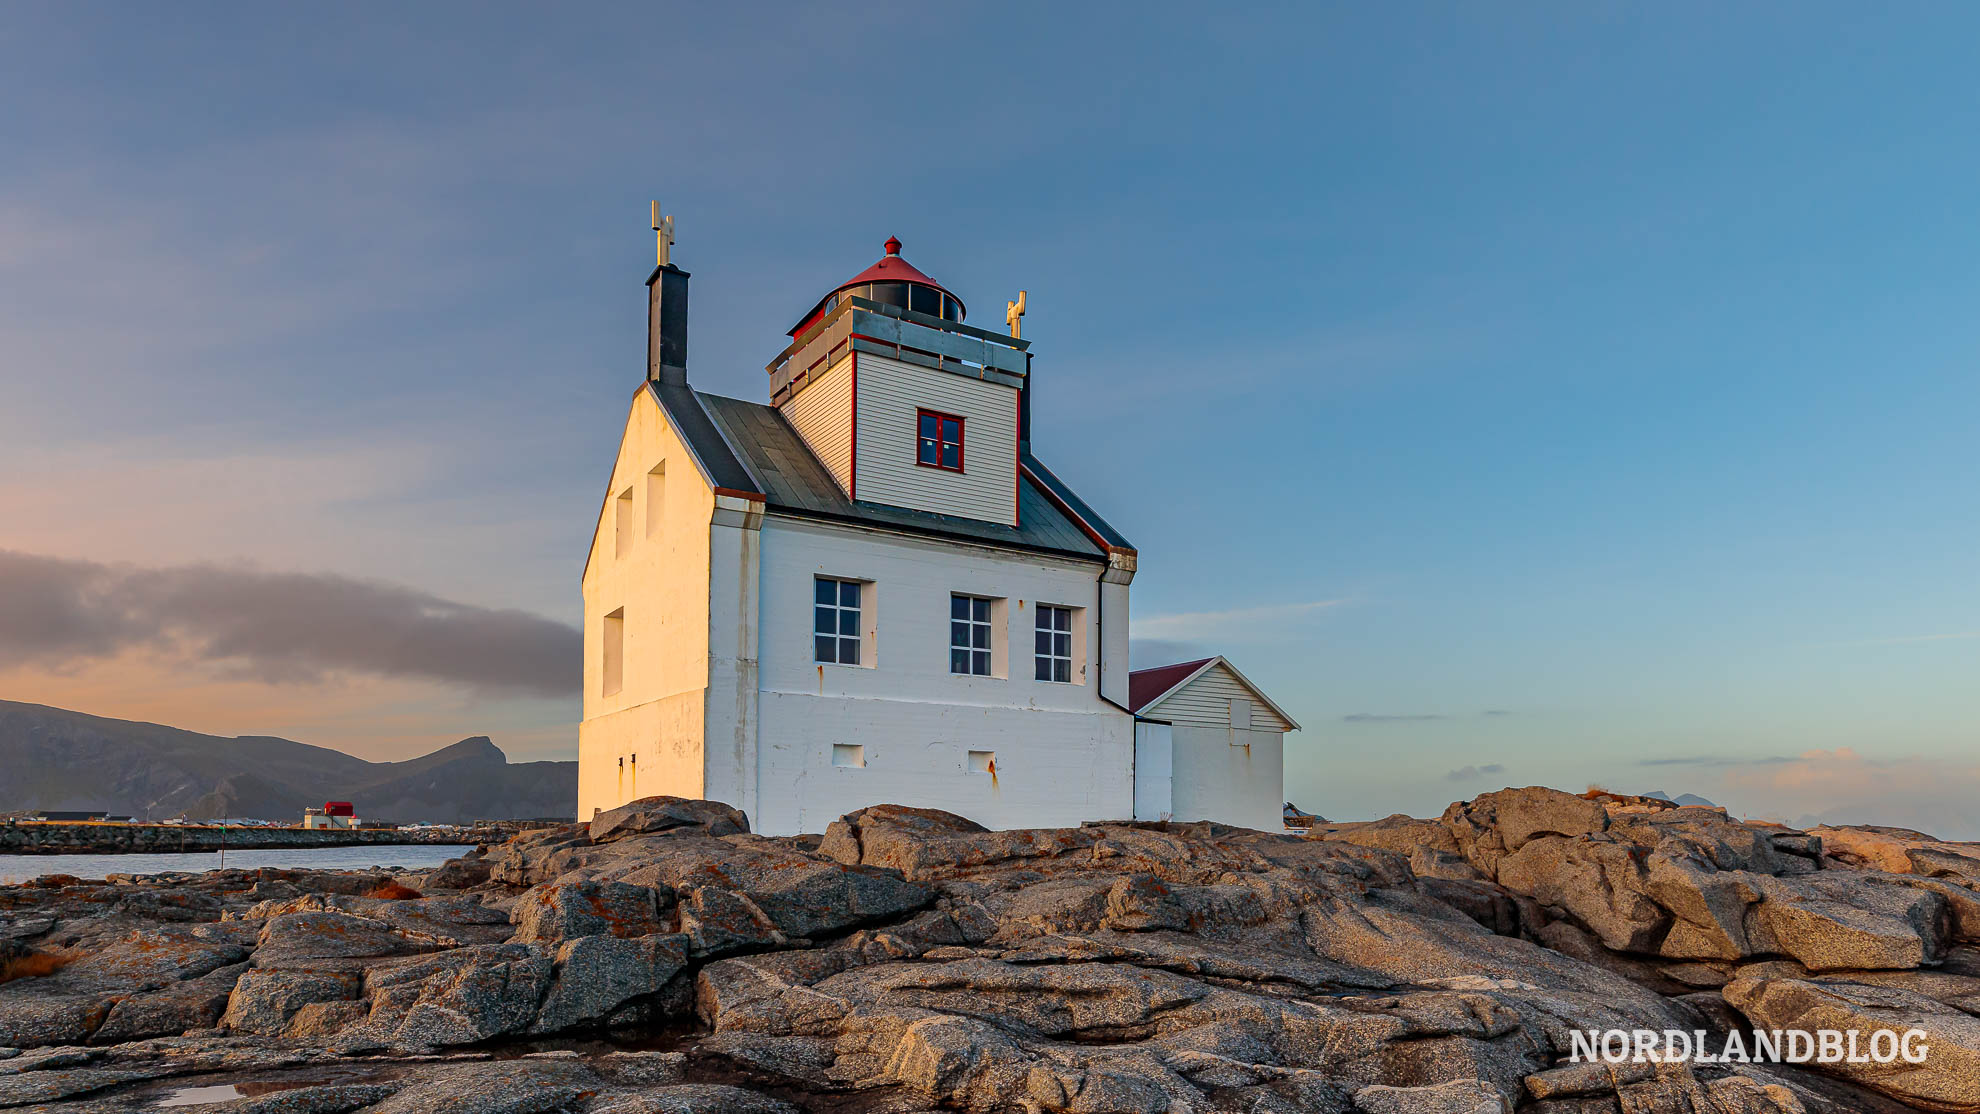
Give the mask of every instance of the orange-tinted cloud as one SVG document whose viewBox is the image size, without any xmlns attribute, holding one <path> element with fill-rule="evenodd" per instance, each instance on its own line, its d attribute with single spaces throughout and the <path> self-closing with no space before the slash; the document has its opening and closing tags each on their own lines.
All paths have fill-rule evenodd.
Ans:
<svg viewBox="0 0 1980 1114">
<path fill-rule="evenodd" d="M 1915 755 L 1886 759 L 1869 759 L 1848 746 L 1828 750 L 1809 750 L 1795 757 L 1713 770 L 1724 797 L 1705 794 L 1749 813 L 1797 823 L 1873 823 L 1917 828 L 1947 839 L 1980 839 L 1980 819 L 1972 805 L 1980 796 L 1980 761 Z"/>
</svg>

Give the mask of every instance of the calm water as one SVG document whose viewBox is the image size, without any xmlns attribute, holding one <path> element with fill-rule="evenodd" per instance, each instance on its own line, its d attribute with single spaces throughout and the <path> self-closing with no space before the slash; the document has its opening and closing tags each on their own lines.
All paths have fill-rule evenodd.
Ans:
<svg viewBox="0 0 1980 1114">
<path fill-rule="evenodd" d="M 224 854 L 227 868 L 294 867 L 335 870 L 348 870 L 395 866 L 416 869 L 430 868 L 469 852 L 470 846 L 442 845 L 363 845 L 355 846 L 293 849 L 229 850 Z M 136 854 L 0 855 L 0 884 L 20 883 L 41 875 L 66 874 L 85 879 L 100 879 L 111 873 L 146 874 L 174 871 L 199 872 L 221 868 L 221 852 Z"/>
</svg>

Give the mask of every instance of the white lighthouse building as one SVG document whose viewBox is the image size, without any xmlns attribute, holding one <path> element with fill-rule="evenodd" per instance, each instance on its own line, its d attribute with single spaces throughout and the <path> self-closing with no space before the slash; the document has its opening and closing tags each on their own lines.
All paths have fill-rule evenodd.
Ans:
<svg viewBox="0 0 1980 1114">
<path fill-rule="evenodd" d="M 791 342 L 769 366 L 768 405 L 706 394 L 687 384 L 687 273 L 665 262 L 650 277 L 649 373 L 634 396 L 583 577 L 586 627 L 579 816 L 655 793 L 717 799 L 739 806 L 762 833 L 816 831 L 845 812 L 879 802 L 946 808 L 994 827 L 1062 825 L 1133 814 L 1134 718 L 1128 706 L 1128 603 L 1136 551 L 1030 451 L 1027 341 L 966 325 L 962 300 L 903 259 L 893 239 L 880 261 L 829 292 L 790 329 Z"/>
<path fill-rule="evenodd" d="M 585 651 L 578 816 L 654 794 L 723 800 L 742 809 L 760 833 L 815 832 L 846 812 L 881 802 L 943 808 L 996 828 L 1057 826 L 1136 815 L 1137 734 L 1128 675 L 1129 591 L 1137 550 L 1032 453 L 1029 343 L 1015 336 L 1022 303 L 1009 306 L 1010 336 L 966 324 L 963 300 L 903 259 L 893 238 L 879 261 L 828 292 L 789 329 L 790 342 L 770 364 L 767 405 L 698 392 L 687 376 L 687 274 L 666 260 L 666 234 L 650 286 L 648 373 L 633 398 L 583 575 Z M 1230 774 L 1229 754 L 1206 765 L 1176 752 L 1164 727 L 1142 731 L 1142 810 L 1160 819 L 1189 798 L 1148 781 Z M 1281 809 L 1278 747 L 1253 747 L 1246 736 L 1244 756 L 1260 751 L 1240 807 L 1218 806 L 1242 823 Z"/>
</svg>

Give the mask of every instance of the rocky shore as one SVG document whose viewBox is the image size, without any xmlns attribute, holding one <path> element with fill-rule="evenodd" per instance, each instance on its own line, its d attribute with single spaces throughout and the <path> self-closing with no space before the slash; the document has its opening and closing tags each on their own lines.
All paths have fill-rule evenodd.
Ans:
<svg viewBox="0 0 1980 1114">
<path fill-rule="evenodd" d="M 209 852 L 221 850 L 286 849 L 366 845 L 467 844 L 476 841 L 472 828 L 386 829 L 310 829 L 279 827 L 91 822 L 28 822 L 0 822 L 0 854 L 100 854 Z"/>
<path fill-rule="evenodd" d="M 189 1109 L 268 1114 L 395 1112 L 646 1114 L 899 1114 L 940 1109 L 1058 1114 L 1504 1114 L 1892 1114 L 1908 1110 L 1980 1112 L 1980 849 L 1891 828 L 1785 830 L 1656 800 L 1516 788 L 1453 805 L 1438 819 L 1391 818 L 1308 839 L 1201 824 L 1095 824 L 1075 829 L 991 832 L 947 813 L 880 805 L 842 818 L 821 835 L 766 839 L 723 805 L 653 797 L 579 826 L 533 831 L 423 873 L 236 871 L 89 882 L 52 877 L 0 893 L 0 1108 L 105 1113 L 208 1100 Z M 1576 1030 L 1703 1031 L 1710 1046 L 1755 1031 L 1923 1031 L 1921 1063 L 1569 1063 Z"/>
</svg>

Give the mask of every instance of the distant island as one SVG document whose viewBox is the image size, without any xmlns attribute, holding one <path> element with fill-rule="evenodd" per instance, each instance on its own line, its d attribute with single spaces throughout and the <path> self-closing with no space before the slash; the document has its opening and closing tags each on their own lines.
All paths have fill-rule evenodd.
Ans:
<svg viewBox="0 0 1980 1114">
<path fill-rule="evenodd" d="M 1670 801 L 1682 807 L 1701 807 L 1714 808 L 1719 807 L 1713 802 L 1701 796 L 1690 793 L 1683 793 L 1673 797 L 1661 790 L 1654 790 L 1642 795 L 1649 798 Z"/>
<path fill-rule="evenodd" d="M 512 762 L 487 736 L 475 736 L 411 760 L 373 763 L 335 750 L 268 736 L 218 737 L 156 724 L 95 716 L 31 703 L 0 700 L 0 813 L 30 810 L 97 810 L 144 819 L 252 818 L 296 822 L 306 807 L 320 807 L 327 800 L 354 801 L 364 817 L 401 822 L 465 823 L 480 819 L 569 816 L 576 806 L 576 761 Z"/>
</svg>

